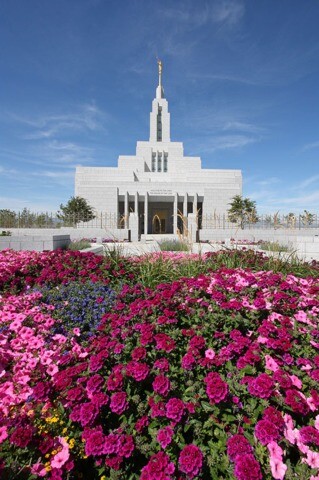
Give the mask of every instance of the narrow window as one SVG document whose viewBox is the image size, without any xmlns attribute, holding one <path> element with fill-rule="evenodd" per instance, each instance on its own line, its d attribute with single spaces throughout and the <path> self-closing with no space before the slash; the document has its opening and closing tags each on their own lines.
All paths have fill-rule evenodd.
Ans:
<svg viewBox="0 0 319 480">
<path fill-rule="evenodd" d="M 163 171 L 166 172 L 167 172 L 168 168 L 168 153 L 165 152 L 164 155 L 164 164 Z"/>
<path fill-rule="evenodd" d="M 157 141 L 162 141 L 162 107 L 160 107 L 158 108 L 157 121 Z"/>
<path fill-rule="evenodd" d="M 154 151 L 152 154 L 152 172 L 155 172 L 156 170 L 156 154 Z"/>
<path fill-rule="evenodd" d="M 162 170 L 162 154 L 160 151 L 158 154 L 158 172 L 161 172 Z"/>
</svg>

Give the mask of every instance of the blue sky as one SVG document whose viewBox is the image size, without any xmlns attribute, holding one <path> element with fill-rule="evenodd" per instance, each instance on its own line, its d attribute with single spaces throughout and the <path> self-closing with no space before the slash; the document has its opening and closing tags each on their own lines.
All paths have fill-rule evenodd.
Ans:
<svg viewBox="0 0 319 480">
<path fill-rule="evenodd" d="M 168 0 L 0 0 L 0 208 L 22 209 L 26 207 L 34 211 L 55 211 L 74 194 L 74 174 L 76 165 L 89 166 L 116 166 L 118 155 L 134 155 L 137 140 L 149 140 L 149 114 L 157 82 L 156 56 L 162 59 L 165 92 L 171 115 L 171 136 L 173 141 L 184 141 L 185 155 L 200 155 L 205 168 L 242 169 L 244 179 L 243 194 L 256 200 L 258 212 L 299 212 L 306 209 L 319 214 L 319 2 L 315 0 Z"/>
</svg>

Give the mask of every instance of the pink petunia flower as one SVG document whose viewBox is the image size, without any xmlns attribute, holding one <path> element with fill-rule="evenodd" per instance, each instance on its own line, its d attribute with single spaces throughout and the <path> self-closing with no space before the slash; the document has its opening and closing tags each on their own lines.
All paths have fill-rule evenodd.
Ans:
<svg viewBox="0 0 319 480">
<path fill-rule="evenodd" d="M 51 461 L 51 467 L 59 469 L 66 463 L 69 458 L 69 448 L 68 444 L 63 437 L 58 437 L 59 441 L 62 446 L 62 450 L 55 455 Z"/>
<path fill-rule="evenodd" d="M 283 480 L 286 472 L 287 471 L 287 467 L 282 461 L 275 458 L 271 458 L 270 461 L 271 472 L 274 479 L 279 480 Z"/>
<path fill-rule="evenodd" d="M 7 428 L 6 426 L 2 426 L 1 428 L 0 426 L 0 444 L 4 442 L 8 436 Z"/>
<path fill-rule="evenodd" d="M 207 349 L 205 352 L 205 357 L 209 359 L 213 359 L 215 356 L 216 355 L 214 350 L 212 349 Z"/>
</svg>

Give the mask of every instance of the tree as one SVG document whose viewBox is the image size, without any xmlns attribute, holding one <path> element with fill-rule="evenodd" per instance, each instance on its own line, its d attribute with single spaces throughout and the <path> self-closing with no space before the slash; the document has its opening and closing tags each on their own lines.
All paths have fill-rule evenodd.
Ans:
<svg viewBox="0 0 319 480">
<path fill-rule="evenodd" d="M 57 218 L 68 224 L 75 224 L 79 222 L 86 222 L 94 219 L 96 215 L 95 215 L 93 207 L 88 204 L 87 200 L 79 196 L 75 196 L 70 198 L 70 199 L 65 206 L 62 203 L 60 206 L 61 211 L 57 212 Z"/>
<path fill-rule="evenodd" d="M 235 195 L 230 204 L 230 208 L 228 211 L 228 217 L 231 223 L 237 223 L 243 230 L 245 223 L 257 223 L 258 219 L 256 208 L 256 202 L 251 200 L 248 198 L 244 198 L 240 195 Z"/>
<path fill-rule="evenodd" d="M 17 216 L 16 212 L 8 209 L 0 209 L 0 227 L 9 228 L 11 228 L 16 227 L 16 222 Z"/>
<path fill-rule="evenodd" d="M 310 226 L 314 221 L 316 216 L 308 211 L 306 210 L 304 210 L 304 213 L 300 215 L 300 219 L 303 225 Z"/>
</svg>

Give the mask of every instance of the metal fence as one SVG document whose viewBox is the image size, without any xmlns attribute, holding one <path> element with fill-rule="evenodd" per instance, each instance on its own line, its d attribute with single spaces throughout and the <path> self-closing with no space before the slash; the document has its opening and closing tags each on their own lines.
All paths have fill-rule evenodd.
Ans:
<svg viewBox="0 0 319 480">
<path fill-rule="evenodd" d="M 10 228 L 57 228 L 66 227 L 89 228 L 124 229 L 127 223 L 127 218 L 123 215 L 105 212 L 96 213 L 94 219 L 87 219 L 80 215 L 71 215 L 59 219 L 56 213 L 34 213 L 25 209 L 21 212 L 16 212 L 9 210 L 0 210 L 0 229 L 5 230 L 10 230 Z M 319 216 L 315 214 L 307 214 L 291 214 L 278 216 L 278 214 L 264 215 L 260 215 L 251 222 L 248 217 L 242 222 L 231 222 L 226 214 L 220 215 L 216 214 L 206 215 L 202 215 L 198 220 L 201 229 L 231 229 L 235 227 L 242 227 L 245 229 L 285 229 L 300 230 L 305 228 L 310 229 L 319 229 Z"/>
<path fill-rule="evenodd" d="M 113 213 L 109 213 L 105 212 L 97 213 L 93 219 L 84 217 L 81 215 L 69 215 L 63 218 L 58 218 L 57 213 L 35 213 L 28 211 L 16 212 L 5 210 L 0 210 L 0 229 L 21 228 L 54 228 L 58 229 L 62 227 L 93 228 L 120 229 L 125 228 L 125 217 L 122 215 L 117 215 Z"/>
<path fill-rule="evenodd" d="M 266 215 L 260 215 L 251 222 L 248 217 L 242 221 L 238 220 L 238 222 L 231 222 L 226 214 L 220 215 L 213 214 L 209 215 L 203 215 L 201 221 L 201 229 L 231 229 L 237 226 L 238 227 L 246 229 L 290 229 L 294 230 L 308 228 L 319 229 L 319 216 L 315 214 L 296 214 L 280 215 L 276 214 Z"/>
</svg>

